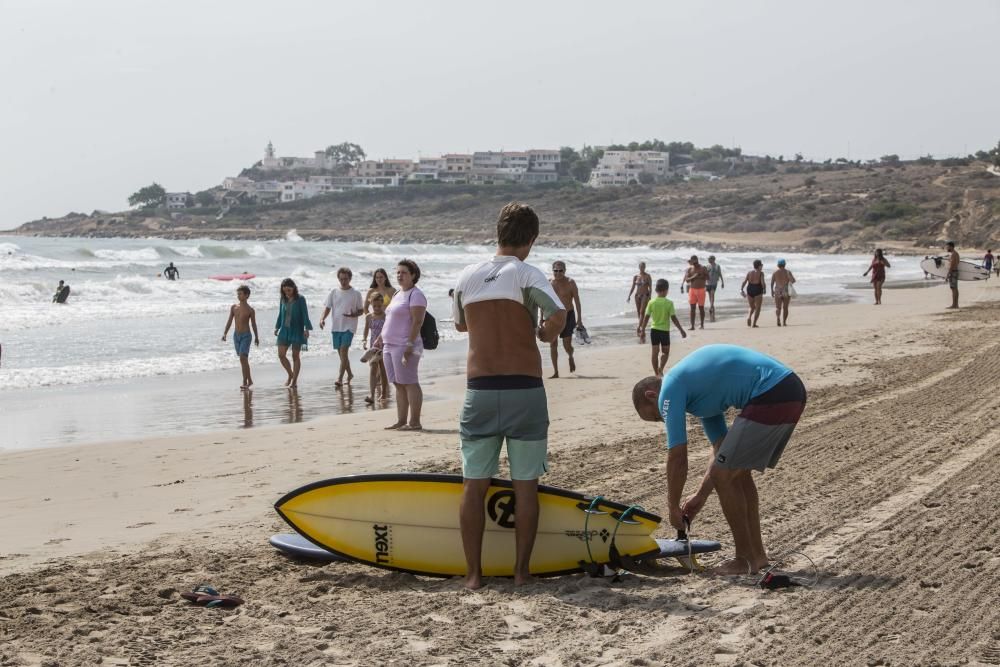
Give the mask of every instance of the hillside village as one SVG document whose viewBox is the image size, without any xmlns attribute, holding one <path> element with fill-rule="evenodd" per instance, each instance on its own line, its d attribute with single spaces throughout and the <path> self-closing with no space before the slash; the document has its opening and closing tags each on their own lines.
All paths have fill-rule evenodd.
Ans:
<svg viewBox="0 0 1000 667">
<path fill-rule="evenodd" d="M 284 203 L 353 190 L 393 188 L 425 184 L 476 185 L 520 184 L 529 185 L 551 184 L 561 180 L 577 180 L 563 160 L 566 149 L 532 149 L 521 151 L 479 151 L 471 153 L 447 153 L 437 157 L 420 157 L 416 159 L 347 159 L 332 147 L 314 152 L 312 157 L 278 156 L 270 140 L 259 162 L 239 175 L 224 178 L 220 189 L 210 190 L 215 198 L 196 198 L 189 192 L 165 192 L 162 203 L 167 210 L 174 211 L 218 203 L 225 207 Z M 596 147 L 585 181 L 586 186 L 596 188 L 660 183 L 675 178 L 687 180 L 701 178 L 712 180 L 720 177 L 719 173 L 698 169 L 691 155 L 675 155 L 675 164 L 671 164 L 671 152 L 662 150 L 627 150 L 616 147 Z M 733 155 L 726 157 L 724 166 L 730 168 L 739 163 L 752 164 L 764 159 L 740 155 L 735 150 Z M 364 155 L 358 146 L 353 153 Z"/>
</svg>

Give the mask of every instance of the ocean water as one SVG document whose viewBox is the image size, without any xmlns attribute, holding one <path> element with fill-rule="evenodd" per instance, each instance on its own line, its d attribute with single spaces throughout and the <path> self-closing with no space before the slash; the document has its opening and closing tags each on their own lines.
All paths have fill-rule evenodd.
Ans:
<svg viewBox="0 0 1000 667">
<path fill-rule="evenodd" d="M 429 298 L 429 310 L 440 320 L 450 318 L 449 290 L 462 266 L 493 254 L 490 246 L 305 242 L 292 232 L 283 241 L 246 241 L 0 237 L 0 412 L 28 414 L 40 405 L 64 400 L 76 406 L 88 392 L 107 393 L 143 386 L 163 397 L 199 386 L 238 379 L 238 364 L 231 343 L 219 341 L 238 282 L 212 280 L 211 275 L 253 273 L 250 303 L 256 308 L 261 345 L 250 353 L 256 378 L 280 379 L 273 334 L 281 279 L 291 276 L 308 302 L 316 330 L 304 359 L 307 369 L 323 367 L 325 383 L 336 369 L 328 335 L 317 329 L 325 295 L 336 285 L 336 268 L 347 265 L 354 271 L 354 286 L 364 292 L 375 268 L 385 268 L 394 282 L 395 264 L 406 256 L 421 266 L 420 286 Z M 671 280 L 670 296 L 681 306 L 685 298 L 676 289 L 690 254 L 709 255 L 696 247 L 657 251 L 646 247 L 602 249 L 535 248 L 528 261 L 548 272 L 553 260 L 563 260 L 581 289 L 583 320 L 594 335 L 622 333 L 635 323 L 634 305 L 625 300 L 639 260 L 654 277 Z M 842 301 L 871 298 L 855 288 L 870 260 L 868 256 L 788 253 L 783 255 L 798 281 L 795 285 L 803 301 Z M 744 307 L 738 288 L 754 259 L 762 259 L 769 274 L 779 257 L 770 253 L 715 253 L 726 277 L 726 288 L 717 293 L 717 308 L 721 314 L 741 312 Z M 35 438 L 28 427 L 18 443 L 0 442 L 0 447 L 25 446 L 24 441 L 56 444 L 110 436 L 91 428 L 65 428 L 50 436 Z M 454 371 L 464 342 L 447 322 L 441 323 L 443 368 Z M 921 279 L 917 257 L 897 257 L 889 274 L 890 280 Z M 165 428 L 191 430 L 218 425 L 202 419 L 167 418 Z M 72 286 L 68 304 L 50 303 L 59 279 Z M 133 416 L 128 429 L 112 431 L 112 435 L 131 437 L 151 431 Z M 171 282 L 159 276 L 169 261 L 180 269 L 180 280 Z M 286 413 L 284 408 L 259 410 L 259 414 Z M 274 400 L 285 407 L 285 396 Z M 360 329 L 354 345 L 360 349 Z M 253 423 L 275 421 L 258 418 Z"/>
</svg>

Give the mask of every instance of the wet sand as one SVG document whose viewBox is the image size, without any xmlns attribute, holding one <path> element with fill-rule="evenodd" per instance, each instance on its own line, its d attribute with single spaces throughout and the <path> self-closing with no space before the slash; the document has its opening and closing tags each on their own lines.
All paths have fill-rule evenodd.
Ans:
<svg viewBox="0 0 1000 667">
<path fill-rule="evenodd" d="M 794 307 L 789 328 L 777 329 L 768 307 L 752 332 L 739 318 L 718 323 L 673 347 L 672 362 L 702 343 L 727 342 L 751 346 L 784 360 L 802 376 L 810 391 L 809 407 L 777 469 L 759 477 L 763 532 L 773 556 L 800 551 L 816 562 L 822 579 L 815 587 L 763 593 L 750 578 L 715 579 L 673 568 L 647 569 L 616 582 L 579 575 L 553 578 L 516 591 L 508 580 L 492 579 L 482 592 L 465 593 L 456 580 L 437 580 L 343 564 L 319 567 L 286 560 L 266 545 L 268 535 L 285 529 L 270 506 L 283 492 L 323 477 L 374 471 L 458 471 L 456 418 L 464 382 L 461 377 L 441 377 L 427 390 L 442 398 L 426 405 L 423 434 L 386 433 L 380 428 L 388 413 L 358 413 L 254 429 L 0 454 L 0 665 L 349 664 L 468 664 L 607 665 L 710 664 L 994 664 L 1000 655 L 1000 616 L 993 587 L 1000 570 L 996 481 L 1000 471 L 1000 439 L 994 431 L 1000 400 L 993 388 L 1000 366 L 994 334 L 1000 282 L 963 285 L 963 310 L 946 312 L 947 289 L 899 289 L 886 294 L 884 303 Z M 627 345 L 580 351 L 578 376 L 546 382 L 552 416 L 550 484 L 630 502 L 663 514 L 665 456 L 662 430 L 635 418 L 628 392 L 636 379 L 648 374 L 649 346 Z M 193 608 L 177 594 L 205 581 L 248 600 L 235 612 Z M 714 497 L 699 517 L 694 536 L 721 540 L 730 554 L 726 525 Z M 708 445 L 697 427 L 691 430 L 692 477 L 707 463 Z M 788 556 L 791 568 L 805 562 L 801 556 Z"/>
</svg>

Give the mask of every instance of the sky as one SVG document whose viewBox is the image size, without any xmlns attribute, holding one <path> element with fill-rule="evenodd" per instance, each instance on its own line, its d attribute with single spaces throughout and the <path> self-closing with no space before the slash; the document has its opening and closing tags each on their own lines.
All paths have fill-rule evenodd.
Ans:
<svg viewBox="0 0 1000 667">
<path fill-rule="evenodd" d="M 156 180 L 169 191 L 198 191 L 215 185 L 261 158 L 270 139 L 280 156 L 303 156 L 344 140 L 360 144 L 371 158 L 414 157 L 451 152 L 600 145 L 653 138 L 742 147 L 746 153 L 867 160 L 884 154 L 952 156 L 995 146 L 1000 139 L 997 35 L 1000 31 L 1000 4 L 994 0 L 840 0 L 833 2 L 794 0 L 636 1 L 625 3 L 598 1 L 287 1 L 0 0 L 0 230 L 45 216 L 127 208 L 127 195 Z"/>
</svg>

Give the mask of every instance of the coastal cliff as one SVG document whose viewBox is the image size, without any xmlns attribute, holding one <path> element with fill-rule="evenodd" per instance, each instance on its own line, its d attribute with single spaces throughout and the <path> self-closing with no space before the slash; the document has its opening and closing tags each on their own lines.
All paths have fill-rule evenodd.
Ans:
<svg viewBox="0 0 1000 667">
<path fill-rule="evenodd" d="M 11 231 L 15 234 L 47 236 L 269 239 L 282 237 L 292 230 L 306 240 L 463 243 L 490 242 L 497 210 L 513 198 L 532 204 L 542 217 L 546 245 L 609 246 L 643 243 L 659 247 L 695 245 L 710 248 L 790 248 L 819 252 L 867 251 L 876 245 L 912 253 L 939 247 L 944 240 L 953 240 L 961 246 L 985 247 L 1000 241 L 1000 176 L 978 161 L 968 166 L 950 167 L 909 163 L 902 166 L 835 169 L 807 169 L 708 181 L 679 182 L 660 185 L 594 189 L 567 182 L 543 186 L 468 186 L 426 185 L 335 194 L 271 206 L 207 207 L 174 212 L 139 210 L 116 213 L 70 214 L 62 218 L 31 221 Z"/>
</svg>

